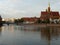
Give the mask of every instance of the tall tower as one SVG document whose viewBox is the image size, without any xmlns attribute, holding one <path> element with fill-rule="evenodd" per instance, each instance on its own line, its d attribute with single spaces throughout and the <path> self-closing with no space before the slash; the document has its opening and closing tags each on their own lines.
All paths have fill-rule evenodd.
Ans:
<svg viewBox="0 0 60 45">
<path fill-rule="evenodd" d="M 48 13 L 50 13 L 50 1 L 48 4 Z"/>
</svg>

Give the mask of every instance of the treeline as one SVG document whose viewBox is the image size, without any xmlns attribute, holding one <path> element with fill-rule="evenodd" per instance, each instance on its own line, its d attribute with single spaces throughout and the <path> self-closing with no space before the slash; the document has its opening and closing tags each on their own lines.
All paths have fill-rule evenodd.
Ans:
<svg viewBox="0 0 60 45">
<path fill-rule="evenodd" d="M 16 19 L 15 18 L 14 23 L 23 23 L 25 21 L 22 19 Z"/>
<path fill-rule="evenodd" d="M 45 20 L 41 20 L 39 19 L 35 22 L 38 23 L 50 23 L 50 20 L 49 19 Z"/>
<path fill-rule="evenodd" d="M 39 19 L 35 22 L 33 23 L 50 23 L 50 20 L 48 19 L 43 21 Z M 14 23 L 23 23 L 24 21 L 24 19 L 16 19 L 15 18 Z"/>
</svg>

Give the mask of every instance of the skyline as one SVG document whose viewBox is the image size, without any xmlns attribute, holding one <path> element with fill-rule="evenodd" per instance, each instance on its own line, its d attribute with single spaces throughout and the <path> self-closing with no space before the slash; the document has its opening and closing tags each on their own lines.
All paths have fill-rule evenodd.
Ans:
<svg viewBox="0 0 60 45">
<path fill-rule="evenodd" d="M 59 11 L 60 13 L 60 8 L 59 3 L 60 5 L 60 0 L 45 0 L 47 1 L 43 0 L 0 0 L 0 13 L 3 19 L 4 18 L 15 18 L 28 17 L 36 17 L 34 16 L 39 17 L 40 17 L 41 10 L 42 11 L 43 11 L 47 9 L 48 5 L 49 1 L 50 2 L 50 6 L 52 11 Z"/>
</svg>

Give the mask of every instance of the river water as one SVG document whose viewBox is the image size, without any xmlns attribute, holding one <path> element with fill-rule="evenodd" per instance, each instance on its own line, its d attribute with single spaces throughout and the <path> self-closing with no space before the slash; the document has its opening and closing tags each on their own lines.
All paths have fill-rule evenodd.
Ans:
<svg viewBox="0 0 60 45">
<path fill-rule="evenodd" d="M 0 28 L 0 45 L 60 45 L 60 27 L 34 27 L 32 26 L 28 27 L 30 26 L 24 27 L 23 27 L 19 25 L 5 25 L 1 27 Z"/>
</svg>

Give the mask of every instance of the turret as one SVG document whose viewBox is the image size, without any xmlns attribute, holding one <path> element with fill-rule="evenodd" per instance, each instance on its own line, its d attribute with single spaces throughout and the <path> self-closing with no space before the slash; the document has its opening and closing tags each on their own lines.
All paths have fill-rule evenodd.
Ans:
<svg viewBox="0 0 60 45">
<path fill-rule="evenodd" d="M 49 12 L 47 10 L 46 8 L 46 12 Z"/>
</svg>

